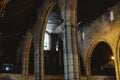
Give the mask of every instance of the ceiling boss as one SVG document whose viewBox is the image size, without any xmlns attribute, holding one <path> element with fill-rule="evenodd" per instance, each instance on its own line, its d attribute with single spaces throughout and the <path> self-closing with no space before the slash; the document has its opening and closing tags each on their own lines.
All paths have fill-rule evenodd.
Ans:
<svg viewBox="0 0 120 80">
<path fill-rule="evenodd" d="M 4 17 L 5 11 L 5 9 L 9 1 L 10 0 L 0 0 L 0 16 L 1 18 Z"/>
</svg>

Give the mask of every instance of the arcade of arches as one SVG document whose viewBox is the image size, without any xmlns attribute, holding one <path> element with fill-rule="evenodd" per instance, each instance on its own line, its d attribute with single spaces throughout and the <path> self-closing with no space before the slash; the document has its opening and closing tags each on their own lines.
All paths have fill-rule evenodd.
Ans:
<svg viewBox="0 0 120 80">
<path fill-rule="evenodd" d="M 78 29 L 79 25 L 78 26 L 77 16 L 78 14 L 77 9 L 79 9 L 77 2 L 79 0 L 66 0 L 66 2 L 63 2 L 63 0 L 45 0 L 44 3 L 40 9 L 39 8 L 38 16 L 37 20 L 33 28 L 29 30 L 28 31 L 24 40 L 21 51 L 22 56 L 22 60 L 21 62 L 22 66 L 19 66 L 20 71 L 19 69 L 16 73 L 5 72 L 4 69 L 1 75 L 0 73 L 0 77 L 3 76 L 3 78 L 10 78 L 13 80 L 66 80 L 120 80 L 120 10 L 120 3 L 113 7 L 112 10 L 114 13 L 114 18 L 115 19 L 111 20 L 108 15 L 106 15 L 110 13 L 108 12 L 104 14 L 95 21 L 88 25 L 87 25 L 83 28 Z M 9 64 L 5 69 L 5 70 L 9 70 Z M 57 18 L 56 19 L 52 17 L 52 15 L 57 16 Z M 44 35 L 47 34 L 47 37 Z M 46 39 L 46 43 L 44 39 Z"/>
</svg>

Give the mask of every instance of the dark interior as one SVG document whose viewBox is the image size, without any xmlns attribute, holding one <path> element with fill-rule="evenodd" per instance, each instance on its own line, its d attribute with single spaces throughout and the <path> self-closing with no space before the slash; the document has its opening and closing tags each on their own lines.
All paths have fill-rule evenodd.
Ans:
<svg viewBox="0 0 120 80">
<path fill-rule="evenodd" d="M 91 74 L 94 75 L 108 75 L 115 76 L 115 67 L 113 59 L 111 58 L 113 55 L 111 48 L 104 42 L 101 42 L 98 44 L 97 45 L 93 51 L 91 61 Z"/>
<path fill-rule="evenodd" d="M 40 9 L 44 1 L 45 0 L 9 0 L 4 10 L 5 11 L 0 12 L 0 50 L 0 70 L 5 65 L 11 66 L 15 66 L 16 67 L 13 73 L 21 73 L 21 69 L 19 70 L 16 68 L 21 67 L 21 57 L 22 56 L 21 51 L 21 47 L 26 34 L 27 30 L 33 28 L 35 23 L 37 19 L 38 11 L 38 9 Z M 108 11 L 109 9 L 110 8 L 119 2 L 119 0 L 78 0 L 78 9 L 77 16 L 78 24 L 80 21 L 79 28 L 79 29 L 83 28 L 86 25 L 92 22 L 102 15 L 103 13 Z M 49 27 L 48 27 L 46 31 L 50 34 L 57 35 L 59 35 L 61 31 L 61 29 L 62 28 L 58 27 L 64 20 L 61 19 L 60 11 L 58 5 L 56 5 L 52 11 L 50 17 L 49 15 L 49 19 L 48 24 L 53 26 Z M 106 63 L 106 58 L 104 58 L 102 59 L 102 64 L 101 61 L 98 65 L 94 60 L 95 56 L 99 57 L 96 54 L 97 50 L 101 51 L 97 48 L 98 47 L 102 44 L 98 44 L 94 51 L 92 62 L 91 64 L 92 66 L 103 65 L 103 63 Z M 113 53 L 109 54 L 107 52 L 104 56 L 106 57 L 112 54 Z M 105 47 L 106 50 L 110 52 L 109 48 L 107 48 Z M 52 47 L 52 49 L 54 49 L 55 44 L 53 44 Z M 53 37 L 52 41 L 54 41 L 56 37 Z M 5 69 L 1 70 L 1 72 L 7 72 L 3 70 Z M 1 4 L 3 0 L 0 0 L 0 2 Z M 103 56 L 101 53 L 99 56 Z M 4 7 L 2 6 L 0 5 L 0 7 Z M 102 45 L 104 46 L 103 42 Z M 53 50 L 53 51 L 51 53 L 55 51 Z M 57 53 L 56 55 L 58 55 Z M 10 72 L 12 72 L 11 70 Z M 93 63 L 95 64 L 92 64 Z M 94 75 L 94 72 L 93 73 Z"/>
</svg>

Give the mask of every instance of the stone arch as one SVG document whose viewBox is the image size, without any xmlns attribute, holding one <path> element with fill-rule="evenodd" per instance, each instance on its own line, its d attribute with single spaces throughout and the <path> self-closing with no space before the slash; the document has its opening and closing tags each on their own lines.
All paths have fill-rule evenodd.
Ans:
<svg viewBox="0 0 120 80">
<path fill-rule="evenodd" d="M 35 52 L 34 51 L 35 63 L 34 61 L 35 69 L 34 71 L 36 72 L 34 72 L 35 76 L 35 80 L 45 80 L 45 76 L 44 65 L 44 54 L 43 50 L 44 46 L 43 48 L 44 44 L 44 39 L 46 28 L 47 23 L 48 19 L 49 16 L 52 10 L 56 3 L 56 0 L 45 0 L 45 1 L 39 11 L 38 14 L 37 22 L 35 23 L 34 36 L 34 46 Z"/>
<path fill-rule="evenodd" d="M 119 77 L 120 73 L 120 36 L 118 39 L 116 51 L 117 55 L 116 59 L 117 58 L 118 71 L 118 79 L 120 79 L 120 75 Z"/>
<path fill-rule="evenodd" d="M 37 21 L 35 24 L 34 31 L 34 39 L 33 37 L 34 41 L 35 55 L 35 80 L 41 80 L 39 79 L 43 80 L 45 79 L 44 70 L 44 56 L 43 49 L 44 37 L 46 26 L 47 25 L 48 17 L 50 14 L 50 13 L 57 2 L 56 0 L 45 0 L 44 4 L 42 6 L 39 11 Z M 63 14 L 62 17 L 64 18 L 66 25 L 71 27 L 71 29 L 70 27 L 71 31 L 75 32 L 77 27 L 76 11 L 77 7 L 76 8 L 77 4 L 77 0 L 65 0 L 65 2 L 61 1 L 63 0 L 58 0 L 58 5 L 60 1 L 61 4 L 63 4 L 63 6 L 62 5 L 59 7 L 63 7 L 61 9 L 62 10 L 61 14 Z M 74 52 L 78 53 L 77 52 L 77 51 L 74 50 Z M 76 35 L 75 33 L 72 35 Z M 74 36 L 75 38 L 77 37 L 75 36 Z M 76 46 L 75 47 L 76 49 Z"/>
<path fill-rule="evenodd" d="M 26 35 L 26 36 L 23 46 L 23 50 L 22 55 L 23 53 L 23 57 L 22 61 L 23 59 L 22 64 L 23 62 L 22 69 L 22 73 L 24 76 L 24 80 L 28 80 L 28 75 L 29 65 L 29 61 L 30 49 L 33 37 L 31 31 L 28 31 Z"/>
<path fill-rule="evenodd" d="M 111 46 L 108 41 L 104 40 L 105 39 L 101 39 L 99 40 L 93 41 L 91 45 L 90 44 L 89 48 L 87 52 L 86 61 L 85 65 L 86 63 L 86 73 L 88 77 L 91 75 L 91 70 L 90 65 L 93 51 L 97 45 L 101 42 L 103 42 L 107 44 L 110 48 L 112 52 L 114 57 L 115 57 L 115 53 L 114 55 L 113 50 Z M 115 67 L 116 69 L 116 65 L 115 63 Z M 117 72 L 116 73 L 117 75 Z"/>
</svg>

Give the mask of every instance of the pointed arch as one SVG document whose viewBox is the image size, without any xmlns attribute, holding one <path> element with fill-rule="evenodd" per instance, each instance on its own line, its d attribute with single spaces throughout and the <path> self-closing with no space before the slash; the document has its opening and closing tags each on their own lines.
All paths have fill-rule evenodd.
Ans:
<svg viewBox="0 0 120 80">
<path fill-rule="evenodd" d="M 85 60 L 86 64 L 86 73 L 88 77 L 89 78 L 92 72 L 91 71 L 91 61 L 93 53 L 94 50 L 97 45 L 102 42 L 106 44 L 111 50 L 113 56 L 115 57 L 115 53 L 114 55 L 113 50 L 110 44 L 109 45 L 109 41 L 108 43 L 107 41 L 103 39 L 98 39 L 100 40 L 96 40 L 92 42 L 92 43 L 89 47 L 88 52 L 87 50 L 86 62 Z M 117 72 L 115 72 L 116 74 L 117 77 Z M 116 69 L 116 65 L 115 63 L 115 67 Z M 114 61 L 115 61 L 115 60 L 114 59 Z"/>
<path fill-rule="evenodd" d="M 34 51 L 35 49 L 34 55 L 35 63 L 34 61 L 35 69 L 34 71 L 35 75 L 35 80 L 45 80 L 45 76 L 44 65 L 44 51 L 43 53 L 44 47 L 44 40 L 46 28 L 48 20 L 48 18 L 52 10 L 56 3 L 56 0 L 45 0 L 44 4 L 43 4 L 38 13 L 38 16 L 36 24 L 35 22 L 34 35 L 34 49 L 35 47 Z"/>
<path fill-rule="evenodd" d="M 117 54 L 117 59 L 118 71 L 118 75 L 119 75 L 120 75 L 120 42 L 120 36 L 119 36 L 117 44 L 116 52 Z M 119 76 L 119 80 L 120 78 Z"/>
<path fill-rule="evenodd" d="M 28 80 L 28 74 L 29 70 L 28 72 L 29 68 L 29 61 L 30 49 L 33 37 L 31 31 L 28 31 L 26 35 L 26 36 L 23 46 L 23 50 L 22 55 L 23 53 L 23 57 L 22 61 L 23 59 L 22 64 L 23 64 L 22 69 L 23 72 L 22 73 L 24 76 L 24 80 Z"/>
</svg>

